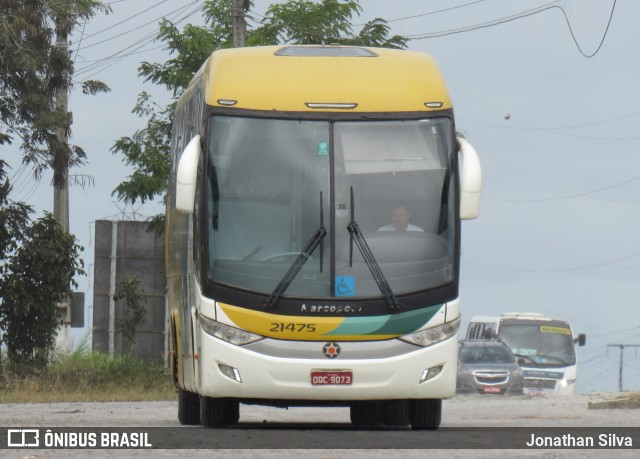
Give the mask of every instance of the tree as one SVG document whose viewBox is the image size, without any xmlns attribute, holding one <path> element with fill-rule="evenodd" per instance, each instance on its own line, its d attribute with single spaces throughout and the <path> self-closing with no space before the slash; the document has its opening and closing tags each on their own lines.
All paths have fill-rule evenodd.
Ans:
<svg viewBox="0 0 640 459">
<path fill-rule="evenodd" d="M 0 327 L 3 331 L 2 341 L 7 345 L 9 359 L 15 366 L 23 369 L 40 368 L 47 364 L 55 343 L 56 334 L 61 322 L 56 304 L 61 302 L 69 295 L 71 286 L 78 287 L 73 276 L 85 273 L 82 269 L 83 265 L 78 256 L 81 247 L 77 245 L 75 237 L 65 232 L 51 214 L 45 212 L 44 216 L 25 229 L 21 246 L 8 256 L 6 264 L 2 267 L 3 276 L 0 280 Z"/>
<path fill-rule="evenodd" d="M 22 240 L 22 236 L 25 234 L 30 222 L 29 214 L 34 210 L 29 206 L 23 203 L 13 202 L 9 197 L 12 187 L 6 175 L 5 169 L 7 166 L 3 160 L 0 160 L 0 278 L 2 278 L 4 273 L 4 265 L 3 260 L 19 246 Z"/>
<path fill-rule="evenodd" d="M 80 248 L 76 243 L 75 237 L 63 231 L 57 222 L 49 213 L 32 224 L 30 216 L 33 210 L 30 206 L 10 199 L 11 185 L 5 174 L 6 163 L 0 159 L 0 328 L 3 332 L 1 341 L 7 344 L 9 360 L 16 366 L 23 369 L 38 368 L 46 364 L 52 350 L 60 321 L 56 305 L 68 295 L 71 286 L 75 286 L 74 275 L 83 274 L 82 262 L 77 259 Z"/>
<path fill-rule="evenodd" d="M 55 106 L 55 96 L 58 90 L 67 90 L 73 70 L 73 63 L 69 53 L 53 44 L 54 33 L 69 33 L 79 22 L 90 19 L 99 11 L 110 12 L 108 6 L 97 0 L 0 0 L 0 145 L 13 143 L 18 140 L 22 149 L 24 162 L 33 165 L 38 178 L 46 168 L 54 168 L 54 184 L 59 184 L 61 179 L 59 169 L 55 163 L 61 159 L 71 166 L 81 164 L 87 155 L 80 147 L 71 145 L 56 136 L 56 130 L 61 129 L 68 133 L 71 125 L 71 114 Z M 81 85 L 85 95 L 109 90 L 107 86 L 96 81 L 86 81 Z"/>
<path fill-rule="evenodd" d="M 359 16 L 363 9 L 356 0 L 343 1 L 339 0 L 324 0 L 317 2 L 310 0 L 300 0 L 271 5 L 267 10 L 260 26 L 248 35 L 248 44 L 255 46 L 260 45 L 285 43 L 294 44 L 334 44 L 368 46 L 394 48 L 405 48 L 408 40 L 400 35 L 389 36 L 390 29 L 385 20 L 380 18 L 376 18 L 366 23 L 355 36 L 351 22 L 354 16 Z"/>
<path fill-rule="evenodd" d="M 138 276 L 134 275 L 123 280 L 118 285 L 114 297 L 114 301 L 124 301 L 123 314 L 116 324 L 116 331 L 122 335 L 122 353 L 123 357 L 130 356 L 138 326 L 145 322 L 146 310 L 143 303 L 147 302 L 143 297 L 144 291 L 140 285 L 140 280 Z"/>
<path fill-rule="evenodd" d="M 205 27 L 187 25 L 182 32 L 172 23 L 165 19 L 161 24 L 157 39 L 164 42 L 173 57 L 163 64 L 143 62 L 139 68 L 139 75 L 149 81 L 167 88 L 173 94 L 174 102 L 165 108 L 156 106 L 146 92 L 140 95 L 132 112 L 147 120 L 146 126 L 132 135 L 118 139 L 111 150 L 115 154 L 122 154 L 126 164 L 134 167 L 134 172 L 113 191 L 120 201 L 133 204 L 139 199 L 142 203 L 158 198 L 164 198 L 168 183 L 171 129 L 176 100 L 187 87 L 193 76 L 212 52 L 217 49 L 233 47 L 233 33 L 231 23 L 231 2 L 227 0 L 206 0 L 203 7 Z M 296 44 L 339 44 L 399 48 L 405 48 L 408 40 L 400 35 L 389 36 L 390 29 L 385 20 L 378 18 L 366 23 L 356 35 L 353 31 L 352 19 L 363 11 L 357 0 L 290 0 L 285 3 L 271 5 L 266 12 L 256 28 L 248 31 L 247 46 L 272 45 L 283 43 Z M 157 227 L 162 227 L 163 215 L 154 218 Z"/>
<path fill-rule="evenodd" d="M 111 150 L 124 156 L 126 164 L 134 167 L 134 172 L 129 178 L 116 187 L 113 193 L 122 201 L 133 204 L 138 200 L 142 203 L 164 197 L 168 184 L 171 131 L 176 100 L 188 85 L 194 75 L 202 64 L 215 49 L 232 47 L 231 2 L 224 0 L 207 0 L 203 7 L 203 11 L 206 27 L 187 25 L 182 32 L 172 23 L 165 19 L 161 22 L 157 39 L 166 43 L 173 57 L 163 64 L 143 62 L 139 68 L 139 75 L 158 85 L 164 86 L 173 94 L 174 102 L 163 108 L 154 103 L 146 92 L 141 93 L 132 112 L 140 117 L 147 119 L 146 126 L 132 135 L 118 139 Z M 158 230 L 162 228 L 164 219 L 162 215 L 158 215 L 152 220 Z"/>
</svg>

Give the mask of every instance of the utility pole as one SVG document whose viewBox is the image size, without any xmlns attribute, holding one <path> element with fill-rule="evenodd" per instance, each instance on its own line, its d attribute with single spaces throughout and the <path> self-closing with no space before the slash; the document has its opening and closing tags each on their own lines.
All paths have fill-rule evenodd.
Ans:
<svg viewBox="0 0 640 459">
<path fill-rule="evenodd" d="M 65 232 L 69 232 L 69 190 L 68 171 L 69 167 L 68 138 L 70 126 L 70 119 L 56 130 L 57 145 L 54 152 L 53 166 L 54 170 L 54 193 L 53 214 Z M 55 96 L 55 103 L 56 109 L 68 115 L 68 105 L 69 75 L 65 68 L 61 76 L 62 84 L 57 90 Z M 68 19 L 65 14 L 65 17 L 56 16 L 56 46 L 62 54 L 68 55 L 68 28 L 66 23 Z"/>
<path fill-rule="evenodd" d="M 619 391 L 622 392 L 623 390 L 623 369 L 624 363 L 623 365 L 624 360 L 623 356 L 625 347 L 629 347 L 640 348 L 640 345 L 632 344 L 609 344 L 608 347 L 618 347 L 620 350 L 620 354 L 619 377 Z"/>
<path fill-rule="evenodd" d="M 71 115 L 68 111 L 68 104 L 70 81 L 69 73 L 65 67 L 60 74 L 61 83 L 55 94 L 55 108 L 64 115 L 65 119 L 55 131 L 56 141 L 53 151 L 53 172 L 54 176 L 53 183 L 53 214 L 63 230 L 68 233 L 69 229 L 69 136 L 71 121 Z M 71 300 L 71 291 L 68 296 L 60 303 L 56 305 L 61 316 L 63 323 L 56 336 L 56 347 L 64 352 L 71 352 L 70 320 Z M 69 25 L 70 5 L 64 3 L 65 11 L 61 12 L 55 17 L 56 39 L 56 47 L 62 55 L 67 56 L 69 52 L 68 37 L 70 29 Z"/>
<path fill-rule="evenodd" d="M 249 0 L 232 0 L 232 18 L 233 40 L 234 47 L 246 47 L 246 28 L 245 13 L 249 7 Z"/>
</svg>

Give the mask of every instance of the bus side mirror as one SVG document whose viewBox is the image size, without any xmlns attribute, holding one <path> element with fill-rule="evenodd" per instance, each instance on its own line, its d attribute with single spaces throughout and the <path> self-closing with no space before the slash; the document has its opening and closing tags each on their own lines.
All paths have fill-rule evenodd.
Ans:
<svg viewBox="0 0 640 459">
<path fill-rule="evenodd" d="M 573 341 L 576 343 L 580 346 L 584 346 L 586 343 L 586 335 L 584 334 L 579 334 L 578 337 Z"/>
<path fill-rule="evenodd" d="M 201 146 L 200 142 L 201 138 L 198 134 L 189 143 L 182 154 L 178 164 L 176 182 L 176 209 L 186 213 L 192 213 L 194 208 L 195 192 L 199 158 L 201 153 Z"/>
<path fill-rule="evenodd" d="M 460 219 L 473 219 L 477 218 L 479 214 L 480 196 L 482 180 L 482 175 L 479 157 L 473 147 L 464 138 L 458 138 L 460 149 L 462 163 L 460 177 L 460 186 L 461 190 L 460 199 Z"/>
</svg>

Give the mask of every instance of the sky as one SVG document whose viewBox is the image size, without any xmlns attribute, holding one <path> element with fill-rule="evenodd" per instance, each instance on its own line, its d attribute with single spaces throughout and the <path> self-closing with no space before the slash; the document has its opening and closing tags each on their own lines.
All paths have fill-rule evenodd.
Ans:
<svg viewBox="0 0 640 459">
<path fill-rule="evenodd" d="M 410 37 L 409 49 L 432 54 L 443 73 L 454 104 L 457 128 L 477 150 L 484 170 L 480 218 L 463 222 L 461 295 L 464 332 L 471 316 L 516 312 L 535 312 L 569 320 L 576 333 L 587 333 L 587 346 L 580 348 L 578 392 L 619 390 L 620 345 L 640 344 L 640 315 L 636 302 L 640 296 L 640 133 L 636 127 L 640 120 L 640 31 L 635 18 L 640 17 L 640 2 L 633 0 L 481 0 L 361 0 L 362 15 L 354 20 L 354 30 L 375 16 L 388 20 L 393 33 Z M 91 313 L 94 221 L 102 219 L 147 217 L 164 211 L 160 203 L 126 207 L 110 194 L 132 171 L 110 150 L 116 140 L 142 127 L 144 122 L 131 113 L 138 94 L 145 89 L 163 107 L 172 97 L 165 89 L 143 81 L 136 73 L 141 61 L 164 62 L 169 56 L 161 43 L 152 41 L 162 16 L 182 25 L 202 22 L 199 3 L 191 0 L 111 0 L 113 14 L 100 16 L 76 29 L 71 44 L 76 67 L 75 80 L 100 79 L 113 89 L 108 95 L 84 96 L 76 89 L 69 100 L 74 119 L 72 142 L 86 149 L 89 164 L 70 173 L 85 175 L 70 189 L 70 230 L 84 247 L 83 257 L 89 276 L 78 279 L 81 291 L 87 292 L 86 328 L 75 332 L 78 337 L 88 332 Z M 9 152 L 14 193 L 12 198 L 33 204 L 39 214 L 53 207 L 50 175 L 36 183 L 29 168 L 21 168 L 19 149 Z M 640 390 L 640 348 L 624 348 L 623 390 Z M 271 1 L 256 0 L 253 14 L 258 21 Z"/>
</svg>

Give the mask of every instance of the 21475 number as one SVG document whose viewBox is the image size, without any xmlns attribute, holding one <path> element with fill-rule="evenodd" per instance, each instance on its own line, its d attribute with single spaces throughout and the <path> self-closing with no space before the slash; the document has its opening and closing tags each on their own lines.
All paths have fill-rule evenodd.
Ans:
<svg viewBox="0 0 640 459">
<path fill-rule="evenodd" d="M 270 331 L 276 333 L 291 332 L 297 333 L 306 332 L 316 332 L 316 324 L 294 323 L 289 323 L 275 322 L 271 324 Z"/>
</svg>

